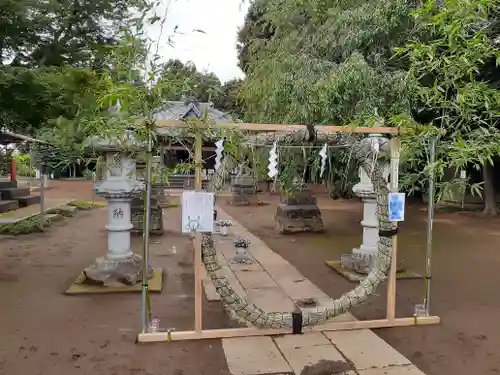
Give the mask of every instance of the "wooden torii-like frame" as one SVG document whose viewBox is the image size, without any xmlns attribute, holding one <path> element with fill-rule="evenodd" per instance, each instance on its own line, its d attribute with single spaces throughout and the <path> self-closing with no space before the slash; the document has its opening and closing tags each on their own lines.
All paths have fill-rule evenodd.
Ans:
<svg viewBox="0 0 500 375">
<path fill-rule="evenodd" d="M 195 313 L 194 330 L 188 331 L 174 331 L 147 333 L 139 333 L 137 341 L 141 343 L 186 340 L 209 339 L 274 335 L 293 334 L 291 329 L 277 328 L 234 328 L 202 330 L 202 262 L 201 233 L 196 232 L 193 240 L 194 250 Z M 392 259 L 388 277 L 386 319 L 342 322 L 334 322 L 324 325 L 304 327 L 303 332 L 334 331 L 383 328 L 422 325 L 439 324 L 441 319 L 437 316 L 417 316 L 401 318 L 396 318 L 396 283 L 397 235 L 392 240 Z M 232 128 L 249 132 L 290 132 L 302 130 L 308 126 L 297 124 L 264 124 L 242 123 L 222 123 L 214 126 L 218 128 Z M 317 125 L 317 129 L 321 129 L 322 133 L 354 133 L 399 135 L 403 133 L 400 128 L 380 127 L 347 127 L 331 125 Z M 391 149 L 391 192 L 398 192 L 400 141 L 396 138 L 392 138 L 390 143 Z M 199 131 L 194 134 L 195 142 L 195 191 L 202 191 L 202 174 L 201 170 L 202 154 L 202 136 Z M 183 121 L 175 120 L 157 120 L 155 125 L 159 128 L 189 128 L 189 124 Z M 210 126 L 203 123 L 200 128 Z"/>
</svg>

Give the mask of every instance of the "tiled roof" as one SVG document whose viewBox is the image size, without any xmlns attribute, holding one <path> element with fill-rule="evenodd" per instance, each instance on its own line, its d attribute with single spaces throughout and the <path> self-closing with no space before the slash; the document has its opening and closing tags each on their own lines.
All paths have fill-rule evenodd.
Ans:
<svg viewBox="0 0 500 375">
<path fill-rule="evenodd" d="M 180 120 L 191 116 L 195 116 L 199 118 L 203 117 L 206 112 L 210 121 L 217 123 L 231 122 L 232 120 L 231 116 L 213 107 L 213 103 L 209 102 L 198 102 L 192 99 L 188 99 L 184 101 L 171 101 L 163 108 L 156 111 L 153 117 L 158 120 Z"/>
</svg>

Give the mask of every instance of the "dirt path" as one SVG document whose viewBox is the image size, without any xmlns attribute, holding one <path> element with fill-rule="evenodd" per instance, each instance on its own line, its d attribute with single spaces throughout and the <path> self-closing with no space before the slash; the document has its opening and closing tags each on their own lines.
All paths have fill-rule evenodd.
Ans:
<svg viewBox="0 0 500 375">
<path fill-rule="evenodd" d="M 182 342 L 142 346 L 132 344 L 139 325 L 139 294 L 65 297 L 62 292 L 83 268 L 105 251 L 105 208 L 95 212 L 83 213 L 45 234 L 8 239 L 0 238 L 0 374 L 11 375 L 67 374 L 146 375 L 209 375 L 228 374 L 220 341 Z M 428 375 L 486 375 L 500 373 L 500 326 L 497 322 L 500 309 L 497 286 L 500 282 L 499 264 L 500 220 L 477 215 L 437 214 L 435 226 L 432 296 L 432 313 L 443 317 L 440 326 L 385 329 L 376 332 L 406 356 Z M 324 260 L 334 260 L 361 243 L 361 204 L 354 202 L 320 200 L 327 234 L 319 235 L 278 236 L 274 230 L 275 198 L 263 197 L 274 204 L 255 208 L 237 208 L 224 205 L 224 209 L 296 267 L 300 272 L 333 298 L 354 286 L 324 266 Z M 187 252 L 185 238 L 173 232 L 166 232 L 160 244 L 153 243 L 154 264 L 169 270 L 163 293 L 152 297 L 153 315 L 161 319 L 162 327 L 192 328 L 193 285 L 192 264 Z M 407 221 L 403 223 L 400 248 L 407 266 L 416 271 L 423 272 L 425 244 L 425 214 L 420 207 L 408 207 Z M 52 181 L 46 197 L 92 200 L 90 181 Z M 417 280 L 398 282 L 398 316 L 412 315 L 414 303 L 421 302 L 424 282 Z M 385 310 L 385 290 L 380 290 L 381 296 L 354 312 L 359 319 L 382 317 Z M 205 325 L 212 328 L 229 326 L 218 304 L 205 303 Z M 165 214 L 167 228 L 175 228 L 177 224 L 170 219 L 179 217 L 178 209 L 168 209 Z M 134 241 L 134 249 L 141 249 L 137 237 Z M 177 250 L 176 255 L 171 250 L 174 245 Z"/>
<path fill-rule="evenodd" d="M 68 179 L 69 180 L 48 180 L 49 188 L 45 190 L 44 195 L 48 198 L 67 198 L 85 200 L 91 201 L 92 199 L 99 200 L 105 200 L 98 196 L 93 192 L 92 187 L 92 182 L 87 180 L 79 179 L 72 180 Z M 39 190 L 35 190 L 32 194 L 34 195 L 38 195 L 40 194 Z"/>
<path fill-rule="evenodd" d="M 500 283 L 498 268 L 500 261 L 500 220 L 482 217 L 475 214 L 457 214 L 443 213 L 437 215 L 435 223 L 432 293 L 432 314 L 441 316 L 443 324 L 436 326 L 383 329 L 375 332 L 397 349 L 428 375 L 444 375 L 498 374 L 500 370 L 500 327 L 498 320 L 500 309 L 497 287 Z M 227 212 L 237 218 L 243 225 L 296 267 L 301 273 L 332 297 L 337 297 L 354 286 L 323 265 L 325 260 L 338 260 L 340 255 L 361 244 L 361 204 L 353 201 L 345 202 L 322 199 L 320 203 L 327 233 L 323 234 L 309 234 L 282 236 L 276 234 L 273 218 L 278 200 L 274 197 L 263 197 L 270 205 L 258 207 L 235 207 L 219 202 Z M 424 264 L 426 214 L 420 206 L 410 206 L 406 214 L 407 220 L 402 225 L 402 233 L 399 246 L 407 267 L 422 273 Z M 412 316 L 414 304 L 421 303 L 423 296 L 423 280 L 407 280 L 398 282 L 397 304 L 399 316 Z M 385 290 L 380 289 L 381 296 L 353 312 L 360 319 L 383 317 L 385 310 Z"/>
<path fill-rule="evenodd" d="M 64 226 L 52 228 L 49 232 L 15 238 L 0 238 L 0 374 L 5 375 L 89 375 L 200 375 L 229 375 L 220 341 L 177 342 L 173 344 L 134 345 L 140 319 L 140 294 L 68 296 L 62 294 L 79 273 L 97 257 L 104 254 L 106 243 L 105 221 L 106 213 L 105 208 L 90 212 L 83 212 L 68 220 Z M 167 229 L 173 230 L 163 236 L 160 243 L 155 239 L 152 247 L 153 265 L 166 269 L 163 293 L 152 296 L 153 316 L 160 318 L 163 328 L 190 329 L 193 323 L 193 271 L 187 239 L 172 231 L 179 225 L 171 220 L 166 220 Z M 218 303 L 213 304 L 206 302 L 205 306 L 205 326 L 217 329 L 228 325 Z M 177 209 L 166 210 L 166 217 L 181 217 Z M 133 238 L 133 250 L 140 250 L 140 238 Z M 75 198 L 82 198 L 72 190 Z"/>
</svg>

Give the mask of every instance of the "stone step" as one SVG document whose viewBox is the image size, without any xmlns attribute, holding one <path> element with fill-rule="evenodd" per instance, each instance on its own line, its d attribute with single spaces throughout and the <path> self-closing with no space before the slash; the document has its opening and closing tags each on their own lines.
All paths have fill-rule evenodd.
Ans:
<svg viewBox="0 0 500 375">
<path fill-rule="evenodd" d="M 16 198 L 19 202 L 19 206 L 22 207 L 26 207 L 35 204 L 39 204 L 41 201 L 41 196 L 35 196 L 27 195 L 29 196 L 24 196 Z"/>
<path fill-rule="evenodd" d="M 29 196 L 30 194 L 30 189 L 28 188 L 7 188 L 5 189 L 0 189 L 0 193 L 2 201 L 3 200 L 14 200 L 19 198 L 17 197 L 22 197 Z"/>
<path fill-rule="evenodd" d="M 5 201 L 0 201 L 0 213 L 2 213 L 15 210 L 19 208 L 19 202 L 16 200 L 3 200 Z"/>
</svg>

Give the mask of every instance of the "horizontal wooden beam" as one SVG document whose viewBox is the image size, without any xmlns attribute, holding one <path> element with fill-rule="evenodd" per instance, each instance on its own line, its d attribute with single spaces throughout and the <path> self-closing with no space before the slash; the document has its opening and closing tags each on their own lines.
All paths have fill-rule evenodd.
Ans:
<svg viewBox="0 0 500 375">
<path fill-rule="evenodd" d="M 211 125 L 215 128 L 234 128 L 247 131 L 262 132 L 288 132 L 306 129 L 306 125 L 296 124 L 267 124 L 245 123 L 228 123 L 230 122 Z M 315 125 L 315 129 L 327 133 L 355 133 L 378 134 L 401 134 L 401 128 L 381 127 L 350 127 L 331 125 Z M 155 123 L 158 128 L 186 128 L 190 126 L 187 122 L 179 120 L 156 120 Z M 205 126 L 210 126 L 210 123 Z"/>
<path fill-rule="evenodd" d="M 288 329 L 270 329 L 248 328 L 236 328 L 232 329 L 219 329 L 195 331 L 178 331 L 150 333 L 140 333 L 138 336 L 138 343 L 144 343 L 189 340 L 230 338 L 235 337 L 266 336 L 292 334 L 292 331 Z M 440 324 L 440 318 L 436 316 L 426 316 L 422 317 L 400 318 L 390 320 L 386 319 L 358 321 L 338 322 L 334 322 L 323 325 L 313 326 L 304 328 L 304 332 L 323 332 L 348 330 L 371 329 L 410 326 Z"/>
</svg>

